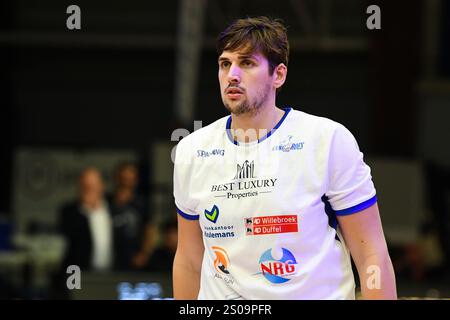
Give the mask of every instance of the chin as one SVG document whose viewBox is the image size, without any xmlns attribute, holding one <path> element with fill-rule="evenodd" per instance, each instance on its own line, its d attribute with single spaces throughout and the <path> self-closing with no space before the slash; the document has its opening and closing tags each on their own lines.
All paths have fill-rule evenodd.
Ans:
<svg viewBox="0 0 450 320">
<path fill-rule="evenodd" d="M 225 108 L 231 113 L 236 114 L 241 114 L 241 106 L 236 104 L 230 103 L 226 102 L 228 103 L 224 103 Z"/>
</svg>

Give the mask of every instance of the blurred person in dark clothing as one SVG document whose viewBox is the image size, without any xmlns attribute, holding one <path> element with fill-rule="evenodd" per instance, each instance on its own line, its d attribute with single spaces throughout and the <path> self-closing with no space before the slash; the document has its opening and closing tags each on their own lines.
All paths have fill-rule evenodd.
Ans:
<svg viewBox="0 0 450 320">
<path fill-rule="evenodd" d="M 109 207 L 104 198 L 104 187 L 101 173 L 95 168 L 90 167 L 83 170 L 79 178 L 79 199 L 62 207 L 60 215 L 60 231 L 65 238 L 67 246 L 65 256 L 63 260 L 63 269 L 70 265 L 77 265 L 83 270 L 107 270 L 112 268 L 114 256 L 113 247 L 113 238 L 112 219 Z"/>
<path fill-rule="evenodd" d="M 138 177 L 138 170 L 135 164 L 129 163 L 122 163 L 116 169 L 114 175 L 114 190 L 112 194 L 107 196 L 113 218 L 114 238 L 114 247 L 116 258 L 116 269 L 121 270 L 141 269 L 146 265 L 154 249 L 156 234 L 156 229 L 153 223 L 150 221 L 149 210 L 146 198 L 137 193 Z"/>
<path fill-rule="evenodd" d="M 172 273 L 172 267 L 177 247 L 178 236 L 177 227 L 177 221 L 169 221 L 164 224 L 161 229 L 162 235 L 162 243 L 160 247 L 156 249 L 150 260 L 148 264 L 148 271 L 155 272 L 163 272 Z"/>
<path fill-rule="evenodd" d="M 427 184 L 427 195 L 429 207 L 433 213 L 433 220 L 430 227 L 437 235 L 439 244 L 443 255 L 443 259 L 441 267 L 432 272 L 443 275 L 447 281 L 450 281 L 450 182 L 450 168 L 443 166 L 429 160 L 425 165 Z"/>
</svg>

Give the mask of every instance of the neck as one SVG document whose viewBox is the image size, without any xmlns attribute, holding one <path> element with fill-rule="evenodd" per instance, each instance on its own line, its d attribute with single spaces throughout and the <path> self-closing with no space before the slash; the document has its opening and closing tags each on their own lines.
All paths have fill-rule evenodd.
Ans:
<svg viewBox="0 0 450 320">
<path fill-rule="evenodd" d="M 246 143 L 255 141 L 267 135 L 276 125 L 280 121 L 285 112 L 274 105 L 270 107 L 267 106 L 263 108 L 256 114 L 244 114 L 236 116 L 232 113 L 231 132 L 235 140 Z"/>
<path fill-rule="evenodd" d="M 132 200 L 133 196 L 134 196 L 134 192 L 133 188 L 123 187 L 118 187 L 116 190 L 115 195 L 115 199 L 116 203 L 121 204 L 128 202 L 128 201 Z"/>
<path fill-rule="evenodd" d="M 97 199 L 95 200 L 87 200 L 83 201 L 83 206 L 88 209 L 91 210 L 95 210 L 102 206 L 102 199 Z"/>
</svg>

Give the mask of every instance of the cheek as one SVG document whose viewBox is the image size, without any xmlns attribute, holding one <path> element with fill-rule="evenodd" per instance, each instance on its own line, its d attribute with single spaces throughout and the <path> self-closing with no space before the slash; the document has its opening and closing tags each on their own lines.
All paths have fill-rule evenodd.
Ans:
<svg viewBox="0 0 450 320">
<path fill-rule="evenodd" d="M 228 85 L 229 84 L 225 81 L 219 81 L 219 84 L 221 95 L 224 95 L 224 92 Z"/>
<path fill-rule="evenodd" d="M 225 72 L 221 71 L 219 71 L 218 74 L 218 78 L 219 82 L 222 82 L 220 83 L 224 82 L 225 78 L 226 80 L 226 76 Z"/>
<path fill-rule="evenodd" d="M 269 86 L 270 88 L 271 79 L 266 77 L 261 77 L 258 81 L 254 82 L 258 85 L 255 86 L 255 91 L 256 91 L 260 94 L 264 93 L 266 91 Z"/>
<path fill-rule="evenodd" d="M 223 78 L 224 78 L 222 74 L 219 72 L 218 77 L 219 84 L 221 89 L 223 88 L 224 84 L 225 83 Z"/>
</svg>

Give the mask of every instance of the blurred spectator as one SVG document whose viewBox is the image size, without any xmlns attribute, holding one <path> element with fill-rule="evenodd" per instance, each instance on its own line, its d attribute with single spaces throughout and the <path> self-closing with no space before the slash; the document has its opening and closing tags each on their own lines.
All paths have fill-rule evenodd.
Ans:
<svg viewBox="0 0 450 320">
<path fill-rule="evenodd" d="M 60 229 L 67 242 L 67 247 L 65 256 L 63 262 L 63 270 L 69 265 L 77 265 L 83 270 L 106 270 L 111 268 L 113 264 L 113 235 L 111 214 L 107 203 L 104 199 L 104 188 L 102 178 L 100 172 L 94 168 L 86 168 L 81 174 L 79 178 L 79 200 L 64 206 L 61 211 Z"/>
<path fill-rule="evenodd" d="M 156 249 L 149 262 L 147 270 L 153 272 L 164 272 L 171 273 L 174 258 L 177 247 L 178 234 L 177 231 L 177 225 L 176 221 L 169 221 L 164 224 L 161 229 L 162 235 L 162 243 L 160 247 Z"/>
<path fill-rule="evenodd" d="M 133 163 L 122 163 L 116 169 L 114 175 L 114 190 L 112 194 L 108 196 L 108 201 L 110 205 L 113 219 L 116 262 L 116 269 L 121 270 L 142 269 L 146 264 L 154 249 L 156 236 L 156 229 L 154 224 L 150 222 L 149 209 L 147 203 L 147 199 L 137 193 L 138 177 L 138 169 Z"/>
<path fill-rule="evenodd" d="M 437 232 L 440 245 L 443 254 L 442 271 L 441 269 L 442 274 L 447 276 L 447 279 L 450 279 L 450 200 L 450 169 L 431 162 L 427 162 L 426 165 L 427 191 L 428 201 L 430 208 L 433 213 L 434 217 L 435 228 Z"/>
</svg>

